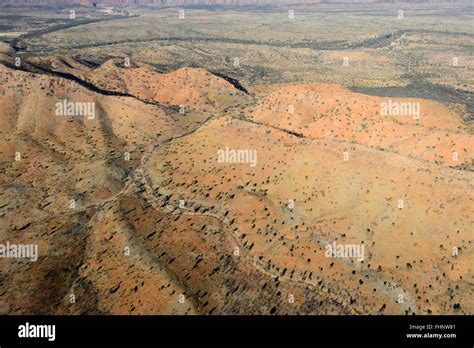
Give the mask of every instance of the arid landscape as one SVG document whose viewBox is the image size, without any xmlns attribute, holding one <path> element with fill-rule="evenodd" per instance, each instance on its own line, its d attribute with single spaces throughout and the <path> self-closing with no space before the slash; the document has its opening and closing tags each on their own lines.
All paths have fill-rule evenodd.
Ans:
<svg viewBox="0 0 474 348">
<path fill-rule="evenodd" d="M 89 1 L 0 1 L 0 314 L 59 314 L 324 315 L 407 315 L 474 314 L 474 59 L 474 7 L 472 1 L 328 1 Z"/>
</svg>

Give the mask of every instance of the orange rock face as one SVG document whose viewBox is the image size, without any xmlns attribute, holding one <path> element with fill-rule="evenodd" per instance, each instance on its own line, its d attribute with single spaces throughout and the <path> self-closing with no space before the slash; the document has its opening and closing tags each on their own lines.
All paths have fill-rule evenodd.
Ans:
<svg viewBox="0 0 474 348">
<path fill-rule="evenodd" d="M 61 61 L 51 57 L 52 70 L 68 72 L 83 82 L 0 67 L 0 166 L 1 206 L 0 241 L 38 244 L 39 256 L 36 262 L 0 258 L 2 273 L 0 308 L 1 313 L 30 313 L 197 314 L 417 314 L 472 313 L 472 240 L 472 132 L 453 110 L 431 100 L 375 97 L 356 93 L 337 85 L 312 83 L 272 87 L 260 97 L 252 96 L 225 79 L 200 68 L 183 68 L 163 74 L 142 63 L 126 68 L 119 60 L 109 60 L 97 68 L 88 68 L 67 57 Z M 76 105 L 71 114 L 57 114 L 57 103 Z M 94 104 L 94 118 L 78 111 L 85 102 Z M 28 306 L 19 306 L 25 296 L 29 297 Z M 341 253 L 327 251 L 342 245 Z M 17 284 L 27 284 L 19 292 Z"/>
</svg>

